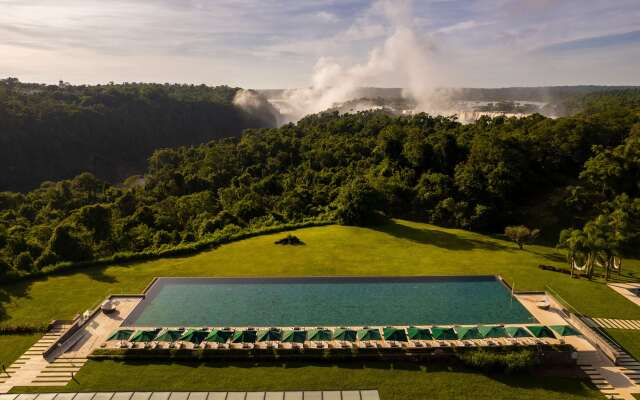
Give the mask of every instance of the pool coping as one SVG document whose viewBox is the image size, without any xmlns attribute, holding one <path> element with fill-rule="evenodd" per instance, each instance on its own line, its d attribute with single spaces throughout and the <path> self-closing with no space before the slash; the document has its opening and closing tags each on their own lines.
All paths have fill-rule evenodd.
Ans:
<svg viewBox="0 0 640 400">
<path fill-rule="evenodd" d="M 295 276 L 186 276 L 154 277 L 146 286 L 141 294 L 142 300 L 121 323 L 121 327 L 136 327 L 135 321 L 144 310 L 143 303 L 149 296 L 154 296 L 160 291 L 155 289 L 159 287 L 162 282 L 180 281 L 187 282 L 224 281 L 228 283 L 277 283 L 281 284 L 307 282 L 312 281 L 330 283 L 347 283 L 362 282 L 366 283 L 385 282 L 423 282 L 446 281 L 458 281 L 481 282 L 496 281 L 502 284 L 508 291 L 512 299 L 516 300 L 526 310 L 525 306 L 521 302 L 516 295 L 529 293 L 536 294 L 546 292 L 515 292 L 500 274 L 495 275 L 339 275 Z M 531 323 L 537 323 L 537 319 L 527 309 L 527 313 L 534 319 Z"/>
</svg>

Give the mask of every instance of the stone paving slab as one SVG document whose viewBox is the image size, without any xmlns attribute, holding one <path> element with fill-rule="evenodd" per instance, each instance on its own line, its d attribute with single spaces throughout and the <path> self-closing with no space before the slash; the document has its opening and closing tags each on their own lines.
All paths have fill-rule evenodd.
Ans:
<svg viewBox="0 0 640 400">
<path fill-rule="evenodd" d="M 189 392 L 172 392 L 169 397 L 169 400 L 188 400 L 189 394 Z"/>
<path fill-rule="evenodd" d="M 130 399 L 131 400 L 149 400 L 150 397 L 152 393 L 150 392 L 135 392 Z"/>
<path fill-rule="evenodd" d="M 150 399 L 148 400 L 168 400 L 171 393 L 169 392 L 154 392 L 150 397 Z"/>
<path fill-rule="evenodd" d="M 60 393 L 56 395 L 55 400 L 71 400 L 75 397 L 75 393 Z"/>
<path fill-rule="evenodd" d="M 323 400 L 341 400 L 341 392 L 337 391 L 327 391 L 323 392 Z"/>
<path fill-rule="evenodd" d="M 378 394 L 377 390 L 362 390 L 364 391 L 360 391 L 361 399 L 364 400 L 380 400 L 379 394 Z"/>
<path fill-rule="evenodd" d="M 93 398 L 92 400 L 109 400 L 113 397 L 114 393 L 112 392 L 108 393 L 100 392 L 102 393 L 97 393 Z M 39 397 L 37 400 L 41 400 Z"/>
<path fill-rule="evenodd" d="M 343 391 L 342 394 L 342 400 L 361 400 L 360 394 L 359 391 Z"/>
<path fill-rule="evenodd" d="M 75 400 L 92 400 L 92 399 L 95 395 L 95 393 L 79 393 L 72 399 Z"/>
<path fill-rule="evenodd" d="M 55 398 L 56 394 L 54 393 L 44 393 L 37 396 L 37 400 L 52 400 Z"/>
<path fill-rule="evenodd" d="M 128 400 L 132 397 L 133 393 L 134 392 L 118 392 L 116 393 L 115 393 L 111 400 Z"/>
<path fill-rule="evenodd" d="M 53 393 L 31 394 L 0 394 L 0 400 L 381 400 L 376 390 L 355 391 L 310 391 L 264 392 L 127 392 Z"/>
<path fill-rule="evenodd" d="M 308 392 L 304 392 L 304 400 L 323 400 L 322 392 L 318 391 L 306 391 Z"/>
</svg>

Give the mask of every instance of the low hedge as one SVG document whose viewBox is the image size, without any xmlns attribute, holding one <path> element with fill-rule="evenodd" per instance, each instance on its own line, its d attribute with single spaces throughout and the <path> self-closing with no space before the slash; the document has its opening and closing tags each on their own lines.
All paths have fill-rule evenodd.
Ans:
<svg viewBox="0 0 640 400">
<path fill-rule="evenodd" d="M 124 252 L 116 253 L 111 256 L 98 259 L 78 262 L 61 262 L 54 265 L 44 267 L 39 271 L 24 273 L 13 271 L 0 278 L 0 284 L 41 277 L 60 272 L 89 267 L 105 266 L 113 264 L 140 261 L 145 261 L 162 258 L 187 256 L 217 247 L 221 245 L 258 236 L 317 226 L 324 226 L 334 224 L 333 220 L 314 220 L 297 223 L 286 224 L 230 234 L 226 233 L 211 236 L 197 242 L 182 244 L 175 246 L 139 252 Z"/>
<path fill-rule="evenodd" d="M 315 361 L 344 361 L 356 359 L 396 359 L 432 362 L 461 365 L 486 372 L 510 372 L 526 370 L 542 364 L 553 364 L 558 362 L 549 356 L 549 354 L 559 354 L 570 360 L 569 353 L 574 351 L 570 345 L 562 346 L 531 346 L 515 348 L 417 348 L 409 349 L 403 348 L 381 349 L 374 348 L 360 349 L 304 349 L 300 350 L 252 349 L 207 349 L 187 350 L 165 349 L 97 349 L 88 357 L 95 360 L 115 360 L 161 362 L 174 361 L 241 360 L 293 359 Z"/>
<path fill-rule="evenodd" d="M 43 333 L 47 332 L 48 328 L 47 326 L 0 326 L 0 335 L 26 335 L 30 334 Z"/>
</svg>

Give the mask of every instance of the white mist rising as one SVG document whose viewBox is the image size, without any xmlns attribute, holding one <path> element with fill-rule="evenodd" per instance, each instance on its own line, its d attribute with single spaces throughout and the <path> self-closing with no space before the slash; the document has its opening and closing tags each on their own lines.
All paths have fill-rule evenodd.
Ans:
<svg viewBox="0 0 640 400">
<path fill-rule="evenodd" d="M 411 4 L 407 1 L 382 0 L 376 4 L 391 25 L 391 32 L 382 45 L 373 48 L 369 53 L 367 62 L 349 66 L 341 65 L 328 57 L 321 57 L 314 66 L 310 88 L 286 90 L 284 95 L 282 112 L 288 122 L 298 120 L 306 115 L 323 111 L 337 104 L 356 98 L 358 88 L 369 86 L 384 86 L 383 81 L 386 77 L 393 77 L 394 82 L 405 88 L 403 95 L 417 102 L 417 111 L 428 111 L 434 84 L 429 57 L 432 45 L 417 34 L 411 19 Z"/>
</svg>

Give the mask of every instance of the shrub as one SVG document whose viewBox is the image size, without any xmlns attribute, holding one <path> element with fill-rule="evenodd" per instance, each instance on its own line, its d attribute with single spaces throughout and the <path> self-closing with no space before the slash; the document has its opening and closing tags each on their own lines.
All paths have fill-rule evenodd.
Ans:
<svg viewBox="0 0 640 400">
<path fill-rule="evenodd" d="M 275 242 L 275 244 L 284 245 L 304 245 L 304 242 L 302 241 L 296 236 L 289 234 L 284 238 L 280 239 Z"/>
<path fill-rule="evenodd" d="M 525 226 L 521 225 L 519 226 L 510 226 L 506 227 L 504 232 L 507 237 L 513 241 L 518 245 L 520 249 L 523 249 L 525 243 L 528 243 L 534 240 L 538 237 L 540 233 L 540 229 L 531 229 Z"/>
<path fill-rule="evenodd" d="M 479 369 L 488 372 L 507 372 L 520 371 L 532 368 L 538 363 L 538 359 L 537 354 L 532 350 L 524 349 L 522 350 L 516 350 L 505 352 L 498 352 L 483 350 L 479 350 L 462 353 L 459 357 L 464 364 L 470 367 Z"/>
<path fill-rule="evenodd" d="M 19 254 L 18 255 L 15 260 L 15 266 L 18 270 L 27 272 L 32 270 L 34 266 L 33 258 L 31 257 L 30 253 L 25 251 Z"/>
</svg>

